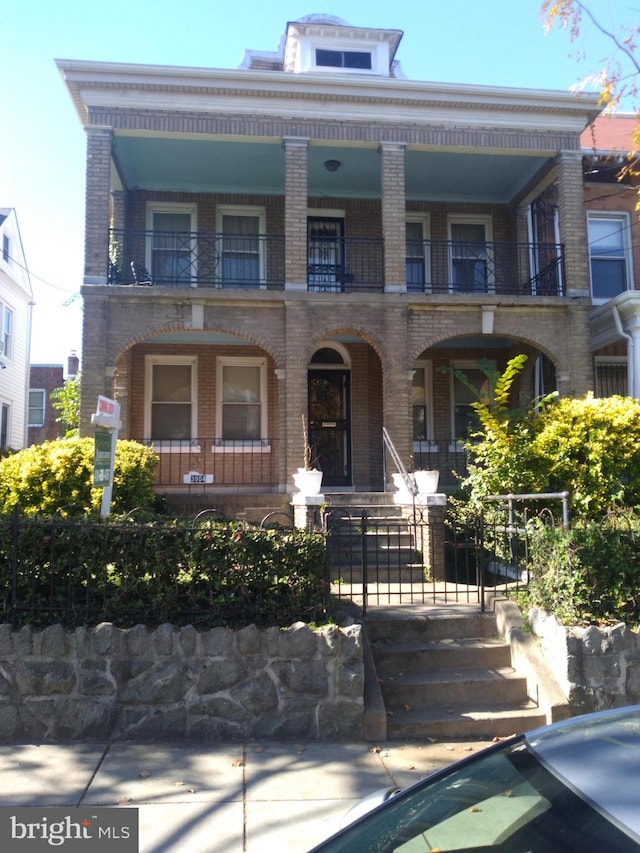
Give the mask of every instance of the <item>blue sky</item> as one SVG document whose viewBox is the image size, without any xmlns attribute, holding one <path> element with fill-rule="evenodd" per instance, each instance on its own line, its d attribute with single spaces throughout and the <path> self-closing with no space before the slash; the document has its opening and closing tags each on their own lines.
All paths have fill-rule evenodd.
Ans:
<svg viewBox="0 0 640 853">
<path fill-rule="evenodd" d="M 217 0 L 110 0 L 109 4 L 79 0 L 0 0 L 3 41 L 2 131 L 0 135 L 0 207 L 15 207 L 35 295 L 32 363 L 65 363 L 70 350 L 81 350 L 81 301 L 77 296 L 82 281 L 85 156 L 85 134 L 53 60 L 57 58 L 203 67 L 238 68 L 244 49 L 275 50 L 287 22 L 317 11 L 337 15 L 354 25 L 400 29 L 404 34 L 397 56 L 409 79 L 565 90 L 588 73 L 598 70 L 611 51 L 611 43 L 584 24 L 580 47 L 588 57 L 581 59 L 566 33 L 555 29 L 545 36 L 540 17 L 541 0 L 366 0 L 288 2 L 284 0 L 246 0 L 239 6 Z M 589 0 L 588 7 L 606 25 L 615 28 L 623 20 L 631 21 L 630 5 L 620 0 Z"/>
</svg>

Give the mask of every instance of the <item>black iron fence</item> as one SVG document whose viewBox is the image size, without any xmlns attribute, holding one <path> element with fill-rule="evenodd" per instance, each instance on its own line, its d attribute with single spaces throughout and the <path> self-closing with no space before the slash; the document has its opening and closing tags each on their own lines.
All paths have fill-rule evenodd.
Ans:
<svg viewBox="0 0 640 853">
<path fill-rule="evenodd" d="M 282 290 L 285 283 L 285 237 L 281 234 L 231 234 L 219 232 L 170 232 L 113 228 L 109 235 L 109 257 L 107 263 L 107 282 L 116 285 L 131 285 Z M 560 244 L 498 242 L 460 242 L 445 240 L 406 240 L 406 283 L 408 292 L 432 294 L 473 294 L 529 296 L 565 296 L 564 251 Z M 307 243 L 307 286 L 311 292 L 383 292 L 385 285 L 384 260 L 384 242 L 382 238 L 343 237 L 339 238 L 310 238 Z"/>
<path fill-rule="evenodd" d="M 217 437 L 198 437 L 190 439 L 157 439 L 133 437 L 135 440 L 153 449 L 159 458 L 156 473 L 156 486 L 186 486 L 200 489 L 206 485 L 243 487 L 265 491 L 277 490 L 279 481 L 278 466 L 280 443 L 278 439 L 267 438 L 256 440 L 228 440 Z"/>
<path fill-rule="evenodd" d="M 466 518 L 454 517 L 427 505 L 406 507 L 394 517 L 371 506 L 345 510 L 335 509 L 327 513 L 327 566 L 328 580 L 334 595 L 356 601 L 365 610 L 370 606 L 395 604 L 475 604 L 484 610 L 486 589 L 513 591 L 529 582 L 529 543 L 533 523 L 568 526 L 568 493 L 563 493 L 491 496 L 486 502 L 483 513 Z"/>
</svg>

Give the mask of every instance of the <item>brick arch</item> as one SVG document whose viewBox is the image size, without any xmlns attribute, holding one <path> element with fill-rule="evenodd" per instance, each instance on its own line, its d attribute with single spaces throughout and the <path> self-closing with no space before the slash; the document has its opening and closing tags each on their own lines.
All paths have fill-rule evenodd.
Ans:
<svg viewBox="0 0 640 853">
<path fill-rule="evenodd" d="M 489 345 L 492 338 L 499 338 L 511 340 L 514 345 L 521 343 L 536 350 L 539 354 L 544 355 L 551 361 L 556 369 L 561 362 L 561 356 L 539 341 L 522 335 L 516 335 L 507 333 L 497 334 L 486 336 L 486 340 Z M 453 336 L 444 336 L 440 338 L 434 339 L 425 344 L 416 345 L 413 352 L 408 353 L 411 365 L 419 358 L 422 353 L 431 349 L 439 344 L 450 341 L 471 336 L 477 337 L 477 330 L 474 332 L 464 333 Z"/>
<path fill-rule="evenodd" d="M 308 350 L 308 361 L 316 348 L 321 342 L 331 343 L 331 337 L 335 335 L 353 335 L 357 336 L 365 343 L 372 347 L 372 348 L 379 358 L 382 364 L 384 364 L 384 348 L 378 340 L 370 333 L 354 326 L 349 326 L 330 329 L 325 329 L 321 330 L 310 339 Z"/>
<path fill-rule="evenodd" d="M 284 362 L 284 353 L 275 354 L 273 347 L 257 336 L 248 335 L 235 327 L 197 329 L 186 327 L 182 324 L 172 324 L 161 329 L 145 330 L 139 334 L 120 345 L 118 350 L 115 354 L 114 361 L 117 365 L 129 350 L 138 344 L 152 342 L 156 335 L 175 332 L 185 333 L 206 331 L 214 333 L 218 332 L 233 335 L 250 345 L 254 345 L 265 351 L 273 360 L 277 368 L 284 365 L 279 362 Z M 215 346 L 215 342 L 208 344 L 202 344 L 202 346 L 210 345 Z"/>
</svg>

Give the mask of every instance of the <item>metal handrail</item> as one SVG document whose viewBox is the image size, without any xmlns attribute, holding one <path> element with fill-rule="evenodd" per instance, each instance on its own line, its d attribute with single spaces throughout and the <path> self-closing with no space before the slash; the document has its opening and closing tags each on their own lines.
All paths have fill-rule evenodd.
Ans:
<svg viewBox="0 0 640 853">
<path fill-rule="evenodd" d="M 414 496 L 418 494 L 418 488 L 415 479 L 406 469 L 391 439 L 387 429 L 383 425 L 382 432 L 384 445 L 390 454 L 399 474 L 400 474 L 410 494 Z"/>
</svg>

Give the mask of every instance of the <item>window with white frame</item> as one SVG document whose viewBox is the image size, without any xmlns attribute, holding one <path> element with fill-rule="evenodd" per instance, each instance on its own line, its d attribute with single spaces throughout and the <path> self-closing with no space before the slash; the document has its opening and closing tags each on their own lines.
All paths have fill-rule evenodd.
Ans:
<svg viewBox="0 0 640 853">
<path fill-rule="evenodd" d="M 9 263 L 10 257 L 10 239 L 7 234 L 3 234 L 2 241 L 2 258 L 5 263 Z"/>
<path fill-rule="evenodd" d="M 266 360 L 261 358 L 240 358 L 225 357 L 217 359 L 217 396 L 218 406 L 216 416 L 218 428 L 217 434 L 222 443 L 241 447 L 263 442 L 267 436 L 267 412 L 266 397 L 267 393 L 266 370 Z"/>
<path fill-rule="evenodd" d="M 468 438 L 478 425 L 477 416 L 473 407 L 474 403 L 478 402 L 479 396 L 490 397 L 490 386 L 489 381 L 484 371 L 480 369 L 475 361 L 456 361 L 451 364 L 451 393 L 452 415 L 451 426 L 453 444 L 457 446 Z"/>
<path fill-rule="evenodd" d="M 219 240 L 218 278 L 222 287 L 261 287 L 265 285 L 264 233 L 265 227 L 265 213 L 263 208 L 254 208 L 239 206 L 219 206 L 217 213 Z"/>
<path fill-rule="evenodd" d="M 291 54 L 294 58 L 292 62 L 285 57 L 285 70 L 301 73 L 312 71 L 327 73 L 344 73 L 368 75 L 374 74 L 388 77 L 391 56 L 389 41 L 374 42 L 349 38 L 332 38 L 328 40 L 317 34 L 305 34 L 301 33 L 298 42 L 296 50 Z"/>
<path fill-rule="evenodd" d="M 595 358 L 595 388 L 597 397 L 607 397 L 616 395 L 627 396 L 629 392 L 628 387 L 628 371 L 627 360 L 625 357 L 603 356 Z"/>
<path fill-rule="evenodd" d="M 146 360 L 145 404 L 145 433 L 147 438 L 155 442 L 192 442 L 196 436 L 197 412 L 196 397 L 197 381 L 197 361 L 195 357 L 185 356 L 148 356 Z"/>
<path fill-rule="evenodd" d="M 486 293 L 492 291 L 494 283 L 491 242 L 493 238 L 491 217 L 483 216 L 472 216 L 452 215 L 448 217 L 450 282 L 452 292 L 471 293 Z"/>
<path fill-rule="evenodd" d="M 588 211 L 587 220 L 591 283 L 591 292 L 594 300 L 609 300 L 632 287 L 630 240 L 630 225 L 628 213 L 615 213 Z"/>
<path fill-rule="evenodd" d="M 152 280 L 158 284 L 195 286 L 197 275 L 197 209 L 195 205 L 179 203 L 148 203 L 147 208 L 147 226 L 148 234 L 145 263 L 150 272 Z"/>
<path fill-rule="evenodd" d="M 45 419 L 45 411 L 46 393 L 45 389 L 29 389 L 28 404 L 28 427 L 40 427 L 44 425 Z"/>
<path fill-rule="evenodd" d="M 433 398 L 432 373 L 432 362 L 428 360 L 422 360 L 415 363 L 413 370 L 412 383 L 412 408 L 414 452 L 422 452 L 436 449 L 434 445 Z"/>
<path fill-rule="evenodd" d="M 0 353 L 10 360 L 12 358 L 13 342 L 13 311 L 7 306 L 0 303 L 0 318 L 2 325 L 2 333 Z"/>
<path fill-rule="evenodd" d="M 10 406 L 5 403 L 0 403 L 0 450 L 6 450 L 9 446 Z"/>
<path fill-rule="evenodd" d="M 415 215 L 407 217 L 406 224 L 406 282 L 408 291 L 423 292 L 430 289 L 430 267 L 429 220 L 428 216 Z"/>
</svg>

